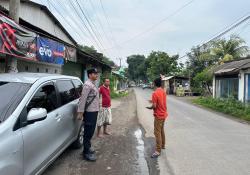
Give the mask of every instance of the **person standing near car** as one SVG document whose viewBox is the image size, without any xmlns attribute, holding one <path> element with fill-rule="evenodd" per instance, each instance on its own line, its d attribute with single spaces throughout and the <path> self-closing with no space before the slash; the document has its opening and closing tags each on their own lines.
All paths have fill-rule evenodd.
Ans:
<svg viewBox="0 0 250 175">
<path fill-rule="evenodd" d="M 106 135 L 110 135 L 112 134 L 108 132 L 108 125 L 111 125 L 112 120 L 111 105 L 110 88 L 110 80 L 105 78 L 104 83 L 99 89 L 100 96 L 102 97 L 102 106 L 100 112 L 98 116 L 97 125 L 98 126 L 97 133 L 97 137 L 102 137 L 101 133 L 101 129 L 103 126 L 103 134 Z"/>
<path fill-rule="evenodd" d="M 95 131 L 98 113 L 99 111 L 99 91 L 95 83 L 98 78 L 98 73 L 97 69 L 93 68 L 88 70 L 87 69 L 88 79 L 85 83 L 84 82 L 82 93 L 79 101 L 78 108 L 78 118 L 79 120 L 83 120 L 84 124 L 84 131 L 83 152 L 83 158 L 88 161 L 96 161 L 96 157 L 95 152 L 91 147 L 91 140 Z"/>
</svg>

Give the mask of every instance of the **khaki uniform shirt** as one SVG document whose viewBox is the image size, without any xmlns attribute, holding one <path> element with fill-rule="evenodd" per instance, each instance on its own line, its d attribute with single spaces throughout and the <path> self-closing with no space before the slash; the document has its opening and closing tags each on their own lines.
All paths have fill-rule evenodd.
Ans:
<svg viewBox="0 0 250 175">
<path fill-rule="evenodd" d="M 85 112 L 85 107 L 86 103 L 89 103 L 92 99 L 94 96 L 94 99 L 91 104 L 87 107 L 86 111 L 89 112 L 98 112 L 99 110 L 99 91 L 95 84 L 95 83 L 88 79 L 84 84 L 83 87 L 82 93 L 79 101 L 78 108 L 78 112 Z"/>
</svg>

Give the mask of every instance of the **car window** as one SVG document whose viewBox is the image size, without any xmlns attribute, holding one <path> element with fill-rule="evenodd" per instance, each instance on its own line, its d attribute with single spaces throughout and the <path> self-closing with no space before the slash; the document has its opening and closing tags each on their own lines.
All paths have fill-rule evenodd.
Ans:
<svg viewBox="0 0 250 175">
<path fill-rule="evenodd" d="M 72 80 L 59 80 L 56 82 L 57 88 L 58 88 L 61 99 L 61 105 L 64 105 L 74 100 L 75 100 L 75 94 L 76 92 L 74 87 L 71 81 Z"/>
<path fill-rule="evenodd" d="M 27 107 L 27 109 L 28 113 L 30 109 L 35 108 L 44 108 L 46 109 L 48 113 L 52 111 L 57 108 L 57 100 L 56 91 L 54 85 L 45 85 L 40 88 L 39 89 L 35 94 L 31 100 Z"/>
<path fill-rule="evenodd" d="M 76 98 L 79 98 L 81 96 L 83 85 L 81 82 L 82 81 L 77 80 L 73 80 L 73 83 L 76 89 Z"/>
<path fill-rule="evenodd" d="M 14 111 L 20 103 L 27 92 L 30 89 L 31 85 L 31 84 L 22 83 L 10 82 L 6 82 L 0 81 L 0 123 L 7 119 Z"/>
</svg>

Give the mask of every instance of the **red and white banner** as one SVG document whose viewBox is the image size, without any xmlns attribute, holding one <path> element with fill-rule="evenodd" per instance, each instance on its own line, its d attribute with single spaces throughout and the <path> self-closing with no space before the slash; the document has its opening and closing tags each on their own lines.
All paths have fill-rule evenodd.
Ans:
<svg viewBox="0 0 250 175">
<path fill-rule="evenodd" d="M 37 37 L 36 33 L 30 31 L 22 27 L 9 18 L 1 14 L 0 15 L 0 52 L 2 53 L 11 55 L 31 60 L 37 61 L 36 56 L 36 37 Z"/>
</svg>

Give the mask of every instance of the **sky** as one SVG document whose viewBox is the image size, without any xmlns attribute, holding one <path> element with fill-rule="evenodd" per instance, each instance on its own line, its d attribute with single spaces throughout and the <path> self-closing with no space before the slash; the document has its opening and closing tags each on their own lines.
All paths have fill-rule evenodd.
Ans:
<svg viewBox="0 0 250 175">
<path fill-rule="evenodd" d="M 69 0 L 33 0 L 36 2 L 41 3 L 47 6 L 79 44 L 87 45 L 89 46 L 93 45 L 97 50 L 110 58 L 118 64 L 120 60 L 117 58 L 122 58 L 122 64 L 126 65 L 126 57 L 133 54 L 143 54 L 147 56 L 151 51 L 165 51 L 171 55 L 176 54 L 183 56 L 194 46 L 198 45 L 208 40 L 213 36 L 241 18 L 250 14 L 250 0 L 100 0 L 77 0 L 86 16 L 94 31 L 91 36 L 83 24 L 83 19 L 86 25 L 89 23 L 85 20 L 81 11 L 75 0 L 71 0 L 74 4 L 82 20 L 78 16 L 71 5 Z M 237 34 L 246 40 L 248 46 L 250 46 L 250 20 L 249 20 L 227 34 L 226 38 L 233 34 Z M 185 57 L 179 62 L 185 62 Z"/>
</svg>

